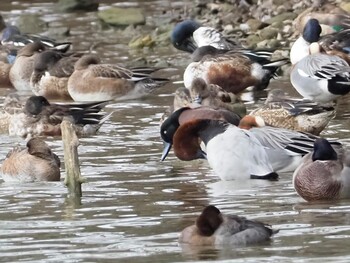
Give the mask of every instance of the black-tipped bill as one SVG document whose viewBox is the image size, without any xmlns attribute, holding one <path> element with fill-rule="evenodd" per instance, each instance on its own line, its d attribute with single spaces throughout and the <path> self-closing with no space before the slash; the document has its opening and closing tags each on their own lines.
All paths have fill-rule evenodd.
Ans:
<svg viewBox="0 0 350 263">
<path fill-rule="evenodd" d="M 167 142 L 164 142 L 163 145 L 163 150 L 161 158 L 161 161 L 164 161 L 168 154 L 172 146 L 172 144 Z"/>
</svg>

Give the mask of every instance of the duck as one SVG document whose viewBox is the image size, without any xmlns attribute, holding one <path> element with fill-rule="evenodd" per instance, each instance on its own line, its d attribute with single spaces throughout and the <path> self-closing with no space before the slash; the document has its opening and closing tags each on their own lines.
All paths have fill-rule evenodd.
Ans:
<svg viewBox="0 0 350 263">
<path fill-rule="evenodd" d="M 343 9 L 339 7 L 335 6 L 331 4 L 322 4 L 320 5 L 314 5 L 306 9 L 301 13 L 298 16 L 294 21 L 295 29 L 296 27 L 297 32 L 301 32 L 307 23 L 311 19 L 317 19 L 320 23 L 322 30 L 325 34 L 328 34 L 341 31 L 341 30 L 345 30 L 350 28 L 350 17 L 348 13 Z"/>
<path fill-rule="evenodd" d="M 194 224 L 187 227 L 182 231 L 179 237 L 179 243 L 201 246 L 221 246 L 226 245 L 232 247 L 236 247 L 262 243 L 270 240 L 273 234 L 277 233 L 279 231 L 274 230 L 267 224 L 257 221 L 250 220 L 240 216 L 234 215 L 224 215 L 215 205 L 208 205 L 203 210 L 196 220 Z"/>
<path fill-rule="evenodd" d="M 169 80 L 165 78 L 159 78 L 151 77 L 150 73 L 151 73 L 159 69 L 153 68 L 135 68 L 127 69 L 117 65 L 107 64 L 102 64 L 98 56 L 92 54 L 88 54 L 81 57 L 74 65 L 74 71 L 68 80 L 68 91 L 73 100 L 78 101 L 92 101 L 119 100 L 134 99 L 144 97 L 157 88 L 168 82 Z"/>
<path fill-rule="evenodd" d="M 47 48 L 52 48 L 60 51 L 64 53 L 65 52 L 70 49 L 72 42 L 63 42 L 57 43 L 54 39 L 39 35 L 27 33 L 21 33 L 19 28 L 13 25 L 9 25 L 2 31 L 1 44 L 4 46 L 8 47 L 9 49 L 13 49 L 17 50 L 25 46 L 30 43 L 39 42 Z"/>
<path fill-rule="evenodd" d="M 304 28 L 302 33 L 299 37 L 294 43 L 291 48 L 290 55 L 291 63 L 294 65 L 302 59 L 311 54 L 310 45 L 315 42 L 319 44 L 320 52 L 326 54 L 339 56 L 350 64 L 350 57 L 348 54 L 350 50 L 350 29 L 337 32 L 330 34 L 326 34 L 321 36 L 322 31 L 322 27 L 317 19 L 312 18 L 307 21 Z"/>
<path fill-rule="evenodd" d="M 350 198 L 350 154 L 349 150 L 342 147 L 338 147 L 332 146 L 328 140 L 323 138 L 318 138 L 314 144 L 314 150 L 308 154 L 304 156 L 303 161 L 293 174 L 293 184 L 294 188 L 300 197 L 309 202 L 313 201 L 326 200 L 326 201 Z"/>
<path fill-rule="evenodd" d="M 277 127 L 267 126 L 262 118 L 258 116 L 246 115 L 240 121 L 238 127 L 242 129 L 249 130 L 264 147 L 268 155 L 269 160 L 274 170 L 280 173 L 285 172 L 294 172 L 301 162 L 304 155 L 305 155 L 312 151 L 314 146 L 314 142 L 319 136 L 308 133 L 291 130 Z M 343 145 L 336 140 L 333 140 L 329 143 L 336 146 Z"/>
<path fill-rule="evenodd" d="M 300 95 L 307 99 L 320 103 L 328 104 L 334 102 L 340 97 L 350 93 L 350 66 L 346 61 L 338 56 L 320 53 L 320 47 L 318 43 L 315 42 L 310 45 L 311 54 L 305 57 L 293 66 L 290 75 L 290 79 L 293 86 Z"/>
<path fill-rule="evenodd" d="M 164 113 L 161 117 L 160 122 L 160 126 L 164 121 L 164 120 L 168 118 L 173 112 L 181 108 L 185 107 L 189 107 L 194 106 L 194 105 L 191 98 L 190 92 L 187 88 L 183 87 L 180 87 L 175 90 L 172 106 L 171 104 L 169 107 L 167 107 Z"/>
<path fill-rule="evenodd" d="M 211 107 L 203 106 L 196 104 L 191 104 L 188 106 L 180 108 L 172 113 L 168 118 L 172 120 L 176 120 L 180 125 L 188 121 L 196 119 L 215 119 L 224 121 L 230 123 L 234 125 L 238 125 L 240 123 L 241 117 L 237 114 L 231 111 L 224 109 L 215 109 Z"/>
<path fill-rule="evenodd" d="M 60 181 L 60 158 L 54 153 L 52 151 L 45 141 L 39 138 L 31 138 L 26 144 L 26 148 L 20 147 L 15 147 L 8 153 L 0 168 L 0 174 L 5 182 L 19 182 L 21 183 L 43 181 Z"/>
<path fill-rule="evenodd" d="M 191 102 L 206 106 L 211 107 L 215 109 L 222 108 L 233 112 L 237 114 L 241 117 L 245 116 L 247 114 L 247 110 L 245 104 L 240 100 L 238 96 L 233 93 L 228 92 L 223 89 L 218 85 L 214 84 L 208 84 L 201 78 L 197 78 L 193 80 L 190 89 Z"/>
<path fill-rule="evenodd" d="M 178 159 L 186 161 L 197 159 L 206 158 L 209 165 L 218 176 L 223 180 L 268 179 L 278 179 L 278 173 L 287 172 L 293 172 L 297 168 L 301 161 L 303 156 L 313 150 L 313 143 L 318 137 L 314 135 L 293 131 L 286 129 L 266 126 L 262 118 L 248 115 L 244 116 L 240 121 L 238 126 L 226 122 L 221 120 L 199 119 L 193 119 L 180 124 L 179 119 L 179 113 L 175 112 L 162 124 L 160 132 L 164 143 L 164 147 L 161 160 L 164 160 L 173 146 L 174 152 Z M 200 146 L 199 141 L 203 141 L 205 145 L 205 153 Z M 336 140 L 331 143 L 335 145 L 341 145 Z"/>
<path fill-rule="evenodd" d="M 34 65 L 34 61 L 37 55 L 41 52 L 45 50 L 45 46 L 40 42 L 35 42 L 26 45 L 18 51 L 16 58 L 10 70 L 9 75 L 10 80 L 14 88 L 19 91 L 31 91 L 31 87 L 30 80 L 33 70 Z"/>
<path fill-rule="evenodd" d="M 73 53 L 65 53 L 59 52 L 55 50 L 46 50 L 38 54 L 35 58 L 33 71 L 30 78 L 30 82 L 32 89 L 33 93 L 38 96 L 43 96 L 49 100 L 73 100 L 69 94 L 68 89 L 68 80 L 74 71 L 74 66 L 81 56 L 81 54 Z"/>
<path fill-rule="evenodd" d="M 266 125 L 276 127 L 282 128 L 319 135 L 333 118 L 336 116 L 336 105 L 320 105 L 312 101 L 308 100 L 290 97 L 286 92 L 280 89 L 274 89 L 269 91 L 265 103 L 261 106 L 251 111 L 249 115 L 261 117 Z"/>
<path fill-rule="evenodd" d="M 268 86 L 270 80 L 275 74 L 277 69 L 281 66 L 288 63 L 288 59 L 282 59 L 274 61 L 271 61 L 264 56 L 260 56 L 255 53 L 238 51 L 232 51 L 221 54 L 221 52 L 217 53 L 215 48 L 210 46 L 204 46 L 194 51 L 199 55 L 193 59 L 193 61 L 186 68 L 183 77 L 185 87 L 190 89 L 194 79 L 199 78 L 204 79 L 207 84 L 216 84 L 226 91 L 236 94 L 251 86 L 259 90 L 264 89 Z"/>
<path fill-rule="evenodd" d="M 217 30 L 214 28 L 201 26 L 199 23 L 194 20 L 189 19 L 181 22 L 177 23 L 172 32 L 170 38 L 171 42 L 175 48 L 186 52 L 193 53 L 198 47 L 210 45 L 218 49 L 227 50 L 231 50 L 241 46 L 237 41 L 226 38 Z"/>
<path fill-rule="evenodd" d="M 105 121 L 108 120 L 113 112 L 108 114 L 100 113 L 103 107 L 109 103 L 109 101 L 100 102 L 82 103 L 73 102 L 71 103 L 50 103 L 44 96 L 37 96 L 33 95 L 27 99 L 21 112 L 12 116 L 9 123 L 9 134 L 26 138 L 31 138 L 37 136 L 61 136 L 61 122 L 66 118 L 71 121 L 78 136 L 87 136 L 95 134 Z"/>
<path fill-rule="evenodd" d="M 174 152 L 178 159 L 185 161 L 189 161 L 197 159 L 207 159 L 209 165 L 220 179 L 224 181 L 232 180 L 263 179 L 276 180 L 279 176 L 274 171 L 269 161 L 265 149 L 255 137 L 250 135 L 250 132 L 239 128 L 235 125 L 219 119 L 198 118 L 193 117 L 189 120 L 180 121 L 181 113 L 182 108 L 172 114 L 169 118 L 164 121 L 161 127 L 160 134 L 164 143 L 164 147 L 161 159 L 163 162 L 173 145 Z M 205 151 L 200 147 L 201 140 L 205 145 Z"/>
</svg>

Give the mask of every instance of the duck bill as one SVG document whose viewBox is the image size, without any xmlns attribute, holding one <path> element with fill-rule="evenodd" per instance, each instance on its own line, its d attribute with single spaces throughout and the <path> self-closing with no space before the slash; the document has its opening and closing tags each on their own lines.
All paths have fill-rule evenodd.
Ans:
<svg viewBox="0 0 350 263">
<path fill-rule="evenodd" d="M 197 95 L 197 96 L 194 97 L 193 102 L 199 104 L 203 103 L 202 102 L 202 97 Z"/>
<path fill-rule="evenodd" d="M 172 144 L 170 143 L 164 142 L 163 150 L 161 158 L 161 161 L 164 161 L 168 154 L 172 146 Z"/>
<path fill-rule="evenodd" d="M 194 43 L 192 39 L 187 40 L 186 42 L 184 42 L 183 46 L 183 50 L 187 52 L 192 53 L 197 49 L 197 47 Z"/>
</svg>

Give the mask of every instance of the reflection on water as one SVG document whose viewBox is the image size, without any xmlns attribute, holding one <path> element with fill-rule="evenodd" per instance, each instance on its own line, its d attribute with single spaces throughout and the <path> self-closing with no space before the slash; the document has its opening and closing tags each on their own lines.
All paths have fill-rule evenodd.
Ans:
<svg viewBox="0 0 350 263">
<path fill-rule="evenodd" d="M 27 261 L 36 262 L 125 262 L 127 257 L 130 262 L 174 262 L 210 260 L 245 262 L 292 260 L 296 262 L 327 260 L 349 262 L 347 241 L 350 234 L 350 202 L 308 204 L 301 200 L 294 191 L 291 182 L 291 174 L 283 174 L 278 182 L 271 182 L 250 180 L 245 182 L 221 182 L 211 171 L 205 161 L 181 162 L 171 153 L 166 162 L 159 162 L 162 146 L 159 136 L 159 120 L 166 107 L 171 104 L 173 91 L 179 86 L 169 85 L 148 98 L 143 100 L 118 103 L 108 106 L 107 111 L 115 111 L 111 121 L 102 127 L 98 135 L 81 139 L 79 150 L 82 174 L 88 181 L 82 185 L 83 194 L 80 204 L 67 198 L 67 191 L 62 181 L 58 183 L 46 183 L 16 184 L 0 183 L 0 250 L 3 262 Z M 216 205 L 225 213 L 245 215 L 249 218 L 263 221 L 280 230 L 271 242 L 257 246 L 235 249 L 180 246 L 177 242 L 178 233 L 185 227 L 192 223 L 202 208 L 209 204 Z M 143 54 L 125 52 L 128 39 L 118 39 L 118 34 L 111 30 L 101 31 L 93 14 L 52 14 L 52 4 L 30 3 L 25 1 L 12 4 L 0 3 L 5 19 L 10 22 L 15 20 L 17 9 L 39 10 L 48 21 L 54 21 L 55 26 L 69 25 L 72 35 L 68 38 L 75 43 L 74 47 L 78 50 L 86 49 L 95 41 L 103 40 L 111 44 L 97 48 L 96 52 L 110 62 L 128 63 Z M 338 115 L 323 134 L 328 137 L 338 138 L 349 144 L 349 96 L 341 102 Z M 187 56 L 169 47 L 164 47 L 148 53 L 147 56 L 164 57 L 173 61 Z M 24 143 L 20 138 L 1 135 L 0 159 L 4 159 L 8 151 L 15 145 Z M 48 142 L 63 161 L 63 143 L 58 138 L 49 138 Z M 150 16 L 152 8 L 164 8 L 168 1 L 145 1 L 143 5 Z M 162 73 L 174 80 L 180 79 L 183 67 Z M 274 81 L 271 86 L 279 87 L 283 85 L 288 91 L 292 91 L 288 83 Z M 267 95 L 264 91 L 253 95 L 256 100 Z M 12 90 L 0 89 L 2 98 Z M 251 103 L 248 107 L 256 107 Z M 171 4 L 182 3 L 178 1 Z"/>
</svg>

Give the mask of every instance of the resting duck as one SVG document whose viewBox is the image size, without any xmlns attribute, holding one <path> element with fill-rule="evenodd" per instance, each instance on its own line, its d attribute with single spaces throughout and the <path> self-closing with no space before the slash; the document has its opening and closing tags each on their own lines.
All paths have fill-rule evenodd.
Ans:
<svg viewBox="0 0 350 263">
<path fill-rule="evenodd" d="M 221 213 L 219 209 L 212 205 L 205 207 L 205 208 L 196 220 L 195 224 L 187 227 L 182 231 L 179 238 L 179 242 L 194 245 L 205 246 L 203 245 L 220 246 L 226 245 L 232 247 L 250 245 L 265 242 L 269 240 L 273 234 L 277 232 L 272 230 L 271 227 L 258 221 L 249 220 L 243 217 L 232 215 L 226 215 Z"/>
<path fill-rule="evenodd" d="M 301 197 L 307 201 L 326 200 L 335 200 L 339 199 L 350 198 L 350 152 L 340 147 L 333 146 L 325 139 L 320 138 L 315 141 L 314 150 L 303 158 L 303 161 L 293 174 L 293 185 L 296 191 Z"/>
<path fill-rule="evenodd" d="M 52 152 L 48 145 L 41 139 L 37 138 L 32 138 L 27 143 L 26 148 L 16 147 L 8 153 L 0 168 L 0 173 L 4 181 L 9 182 L 23 182 L 46 181 L 60 181 L 60 161 L 58 156 Z"/>
</svg>

